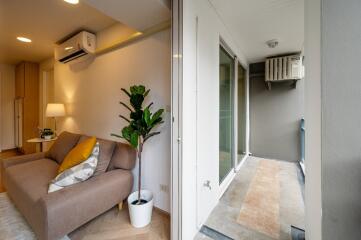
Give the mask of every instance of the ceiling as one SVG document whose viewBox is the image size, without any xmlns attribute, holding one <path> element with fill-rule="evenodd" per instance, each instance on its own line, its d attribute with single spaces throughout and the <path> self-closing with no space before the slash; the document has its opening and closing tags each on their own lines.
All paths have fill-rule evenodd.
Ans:
<svg viewBox="0 0 361 240">
<path fill-rule="evenodd" d="M 304 39 L 304 0 L 209 0 L 218 13 L 247 59 L 249 63 L 261 61 L 268 56 L 300 51 L 302 50 Z M 265 42 L 272 39 L 279 39 L 279 44 L 276 48 L 270 49 Z"/>
<path fill-rule="evenodd" d="M 106 0 L 108 1 L 100 0 L 85 0 L 88 4 L 96 8 L 115 19 L 139 31 L 145 30 L 160 23 L 164 22 L 170 19 L 171 15 L 170 10 L 170 0 Z"/>
<path fill-rule="evenodd" d="M 93 32 L 97 32 L 106 28 L 116 23 L 116 21 L 97 10 L 83 3 L 72 5 L 67 3 L 62 0 L 0 0 L 0 63 L 15 64 L 23 60 L 38 62 L 48 58 L 53 55 L 54 44 L 70 34 L 83 29 Z M 23 36 L 32 39 L 32 43 L 23 43 L 16 40 L 16 36 Z"/>
</svg>

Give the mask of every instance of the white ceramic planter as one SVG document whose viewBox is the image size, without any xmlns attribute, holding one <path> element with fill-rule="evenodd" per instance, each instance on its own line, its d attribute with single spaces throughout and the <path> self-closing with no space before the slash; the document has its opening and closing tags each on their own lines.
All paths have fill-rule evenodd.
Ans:
<svg viewBox="0 0 361 240">
<path fill-rule="evenodd" d="M 43 139 L 47 140 L 51 140 L 52 139 L 52 135 L 47 135 L 43 137 L 45 138 Z"/>
<path fill-rule="evenodd" d="M 151 191 L 147 190 L 141 190 L 141 199 L 143 199 L 147 201 L 147 203 L 140 205 L 135 205 L 131 203 L 138 199 L 138 191 L 134 192 L 130 194 L 127 201 L 128 201 L 129 212 L 131 223 L 134 227 L 139 228 L 147 226 L 151 221 L 153 204 L 153 195 Z"/>
</svg>

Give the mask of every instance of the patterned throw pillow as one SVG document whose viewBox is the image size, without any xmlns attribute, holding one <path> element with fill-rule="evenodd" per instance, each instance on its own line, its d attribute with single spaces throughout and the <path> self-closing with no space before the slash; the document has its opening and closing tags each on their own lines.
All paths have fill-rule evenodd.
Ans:
<svg viewBox="0 0 361 240">
<path fill-rule="evenodd" d="M 61 189 L 67 186 L 84 181 L 88 179 L 93 175 L 96 168 L 98 162 L 99 152 L 99 142 L 97 142 L 94 147 L 91 154 L 88 158 L 88 159 L 77 165 L 64 171 L 57 175 L 55 179 L 51 181 L 50 185 L 49 186 L 48 193 L 50 193 Z"/>
</svg>

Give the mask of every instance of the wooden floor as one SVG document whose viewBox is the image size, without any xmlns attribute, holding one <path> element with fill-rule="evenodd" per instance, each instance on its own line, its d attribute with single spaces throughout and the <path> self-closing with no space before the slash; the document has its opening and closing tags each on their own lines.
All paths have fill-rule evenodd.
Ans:
<svg viewBox="0 0 361 240">
<path fill-rule="evenodd" d="M 0 159 L 5 159 L 10 157 L 19 155 L 19 153 L 14 149 L 10 149 L 12 150 L 7 150 L 0 152 Z"/>
<path fill-rule="evenodd" d="M 156 209 L 153 210 L 152 221 L 149 226 L 142 228 L 134 228 L 130 223 L 130 221 L 127 207 L 126 204 L 120 212 L 117 207 L 113 208 L 107 212 L 99 216 L 70 234 L 69 237 L 73 240 L 148 240 L 170 240 L 170 219 L 168 215 Z"/>
<path fill-rule="evenodd" d="M 2 159 L 4 159 L 15 156 L 19 155 L 19 153 L 15 150 L 6 150 L 1 152 L 0 153 L 0 161 L 1 163 Z M 1 180 L 1 170 L 0 173 L 0 193 L 5 191 L 5 190 L 2 185 Z"/>
</svg>

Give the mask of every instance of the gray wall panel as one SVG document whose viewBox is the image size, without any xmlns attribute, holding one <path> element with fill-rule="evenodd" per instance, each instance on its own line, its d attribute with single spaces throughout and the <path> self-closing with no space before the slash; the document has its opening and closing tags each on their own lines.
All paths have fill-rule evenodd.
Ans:
<svg viewBox="0 0 361 240">
<path fill-rule="evenodd" d="M 323 214 L 322 231 L 324 240 L 343 239 L 351 240 L 361 239 L 361 127 L 361 26 L 361 0 L 349 0 L 345 1 L 333 0 L 322 0 L 321 32 L 322 36 L 321 46 L 322 104 L 322 210 Z"/>
<path fill-rule="evenodd" d="M 280 83 L 272 85 L 272 90 L 267 90 L 265 86 L 264 75 L 264 63 L 250 64 L 250 152 L 255 156 L 282 160 L 294 162 L 300 160 L 300 137 L 299 130 L 300 120 L 304 115 L 304 80 L 298 81 L 297 88 L 293 90 L 290 86 L 290 82 Z"/>
</svg>

